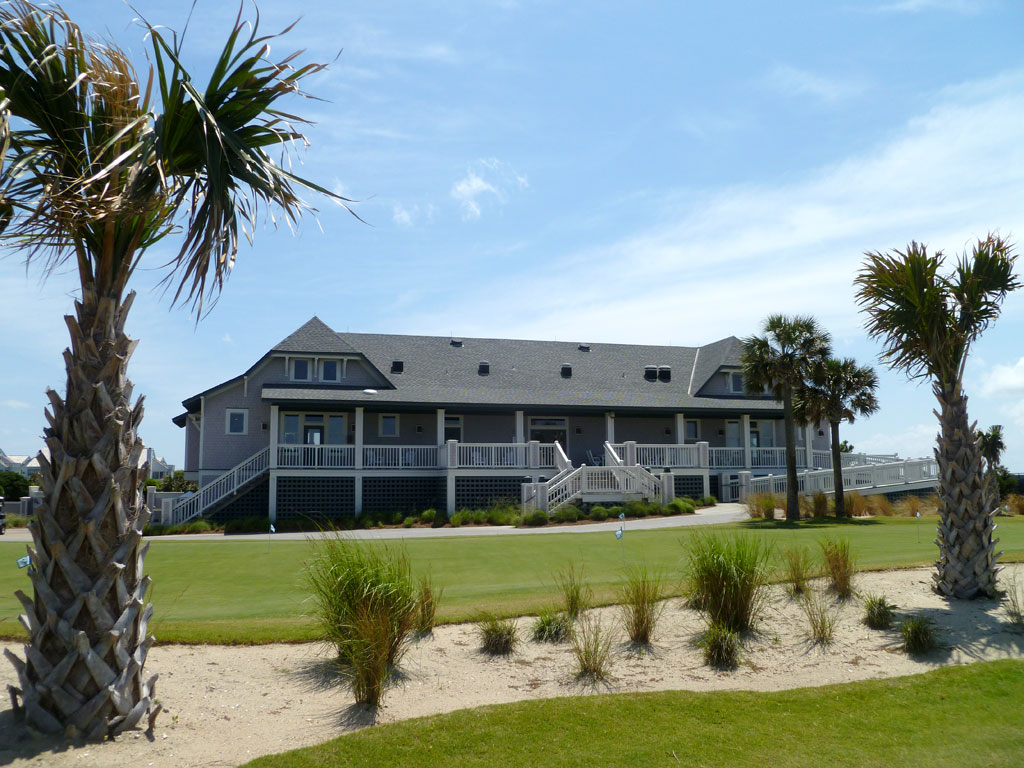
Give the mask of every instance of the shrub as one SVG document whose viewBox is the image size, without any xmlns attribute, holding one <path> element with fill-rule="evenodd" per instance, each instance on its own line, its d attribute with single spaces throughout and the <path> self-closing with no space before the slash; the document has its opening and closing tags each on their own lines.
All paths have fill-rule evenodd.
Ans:
<svg viewBox="0 0 1024 768">
<path fill-rule="evenodd" d="M 532 627 L 532 636 L 534 641 L 555 643 L 564 641 L 572 635 L 573 629 L 572 621 L 565 613 L 549 608 L 540 612 Z"/>
<path fill-rule="evenodd" d="M 687 498 L 677 498 L 668 503 L 666 511 L 669 515 L 688 514 L 694 514 L 696 509 L 694 502 Z"/>
<path fill-rule="evenodd" d="M 866 595 L 864 601 L 865 611 L 864 618 L 864 622 L 868 627 L 878 630 L 884 630 L 890 627 L 892 623 L 895 606 L 891 605 L 883 595 Z"/>
<path fill-rule="evenodd" d="M 852 491 L 844 495 L 845 513 L 851 517 L 860 517 L 867 514 L 867 503 L 863 496 L 856 491 Z"/>
<path fill-rule="evenodd" d="M 1003 501 L 1003 506 L 1007 514 L 1021 516 L 1019 515 L 1024 515 L 1024 495 L 1016 494 L 1010 494 Z"/>
<path fill-rule="evenodd" d="M 808 590 L 810 581 L 814 575 L 810 556 L 806 548 L 801 546 L 792 548 L 783 552 L 783 556 L 785 571 L 785 577 L 790 586 L 790 592 L 795 596 L 804 595 Z"/>
<path fill-rule="evenodd" d="M 431 634 L 436 623 L 436 611 L 443 595 L 444 589 L 435 585 L 429 575 L 425 575 L 420 579 L 417 597 L 417 623 L 416 630 L 419 635 Z"/>
<path fill-rule="evenodd" d="M 452 528 L 456 528 L 461 527 L 466 520 L 466 514 L 462 509 L 450 515 L 449 522 Z"/>
<path fill-rule="evenodd" d="M 416 517 L 408 516 L 403 520 L 402 525 L 405 528 L 409 528 L 413 527 L 416 522 Z"/>
<path fill-rule="evenodd" d="M 1013 625 L 1024 626 L 1024 586 L 1020 585 L 1016 575 L 1008 580 L 1005 591 L 1004 600 L 1008 617 Z"/>
<path fill-rule="evenodd" d="M 648 514 L 648 506 L 645 502 L 637 500 L 629 501 L 624 507 L 626 516 L 636 518 L 645 518 Z"/>
<path fill-rule="evenodd" d="M 311 590 L 317 619 L 327 641 L 334 645 L 340 665 L 357 702 L 373 707 L 379 705 L 387 681 L 408 647 L 409 637 L 416 622 L 417 592 L 413 582 L 408 559 L 403 551 L 384 547 L 370 547 L 333 535 L 310 541 L 314 555 L 306 570 L 306 582 Z"/>
<path fill-rule="evenodd" d="M 578 570 L 574 564 L 570 564 L 566 570 L 556 574 L 555 579 L 563 595 L 565 613 L 574 622 L 590 605 L 592 598 L 592 592 L 590 587 L 583 579 L 584 574 L 582 568 Z"/>
<path fill-rule="evenodd" d="M 879 494 L 871 495 L 867 500 L 867 506 L 870 514 L 877 516 L 882 516 L 891 517 L 895 515 L 895 511 L 893 505 L 886 496 Z"/>
<path fill-rule="evenodd" d="M 814 643 L 822 645 L 830 645 L 833 639 L 835 625 L 837 620 L 838 608 L 832 606 L 823 594 L 808 590 L 801 601 L 801 606 L 808 620 L 810 636 Z"/>
<path fill-rule="evenodd" d="M 925 505 L 922 499 L 918 495 L 910 494 L 899 500 L 896 506 L 895 510 L 898 515 L 909 517 L 915 517 L 918 512 L 924 513 L 924 509 Z"/>
<path fill-rule="evenodd" d="M 738 665 L 740 650 L 740 641 L 739 634 L 728 627 L 718 623 L 712 622 L 703 634 L 698 644 L 702 648 L 705 664 L 721 669 L 732 669 Z"/>
<path fill-rule="evenodd" d="M 433 524 L 435 520 L 437 514 L 436 510 L 432 509 L 428 509 L 420 513 L 419 518 L 421 523 L 428 524 Z"/>
<path fill-rule="evenodd" d="M 844 538 L 838 539 L 825 539 L 820 542 L 824 563 L 825 571 L 830 581 L 830 588 L 836 595 L 845 600 L 853 595 L 853 580 L 856 573 L 856 565 L 850 549 L 849 540 Z"/>
<path fill-rule="evenodd" d="M 202 519 L 199 519 L 190 521 L 181 527 L 181 532 L 189 534 L 205 533 L 214 530 L 214 526 L 209 521 Z"/>
<path fill-rule="evenodd" d="M 534 527 L 547 525 L 549 521 L 547 513 L 542 510 L 537 509 L 524 515 L 521 522 L 525 525 Z"/>
<path fill-rule="evenodd" d="M 714 496 L 709 494 L 701 497 L 696 504 L 699 506 L 716 506 L 718 502 L 717 498 Z"/>
<path fill-rule="evenodd" d="M 6 526 L 12 528 L 26 528 L 33 518 L 15 514 L 6 515 Z"/>
<path fill-rule="evenodd" d="M 576 673 L 578 677 L 600 680 L 606 678 L 611 668 L 612 633 L 604 627 L 596 617 L 588 616 L 581 621 L 579 626 L 571 637 L 571 647 L 576 660 Z"/>
<path fill-rule="evenodd" d="M 239 518 L 228 520 L 224 525 L 224 534 L 230 534 L 257 533 L 264 533 L 269 532 L 270 521 L 268 517 L 263 517 L 253 516 L 251 517 Z"/>
<path fill-rule="evenodd" d="M 579 515 L 579 511 L 575 506 L 570 505 L 560 508 L 553 513 L 551 517 L 552 520 L 559 523 L 573 523 L 577 521 Z"/>
<path fill-rule="evenodd" d="M 748 495 L 746 501 L 747 511 L 751 518 L 773 520 L 778 502 L 774 494 L 768 493 L 757 493 Z"/>
<path fill-rule="evenodd" d="M 509 655 L 513 653 L 519 642 L 518 632 L 515 619 L 511 618 L 500 619 L 494 615 L 487 613 L 482 616 L 478 623 L 478 629 L 481 640 L 481 650 L 490 655 Z"/>
<path fill-rule="evenodd" d="M 827 495 L 823 491 L 819 490 L 813 494 L 812 501 L 812 513 L 813 517 L 818 519 L 826 517 L 829 511 L 829 500 Z"/>
<path fill-rule="evenodd" d="M 608 508 L 609 516 L 611 518 L 618 519 L 620 515 L 624 513 L 624 507 L 617 505 Z"/>
<path fill-rule="evenodd" d="M 933 621 L 919 616 L 905 618 L 901 623 L 899 629 L 900 635 L 903 641 L 903 649 L 909 654 L 924 654 L 936 648 L 936 639 Z"/>
<path fill-rule="evenodd" d="M 622 624 L 629 641 L 636 645 L 646 646 L 650 644 L 658 621 L 664 608 L 663 598 L 664 584 L 661 573 L 641 565 L 628 571 L 626 583 L 621 588 L 618 595 L 620 606 Z"/>
<path fill-rule="evenodd" d="M 518 523 L 519 517 L 519 513 L 518 508 L 507 501 L 499 501 L 492 504 L 485 512 L 485 518 L 488 525 L 514 525 Z"/>
<path fill-rule="evenodd" d="M 609 515 L 609 511 L 604 507 L 599 505 L 591 508 L 588 515 L 590 520 L 600 522 L 608 519 Z"/>
<path fill-rule="evenodd" d="M 692 537 L 689 552 L 687 571 L 688 591 L 691 604 L 706 615 L 709 624 L 718 624 L 737 632 L 751 630 L 767 597 L 768 562 L 770 550 L 760 539 L 751 536 L 712 534 L 699 534 Z"/>
</svg>

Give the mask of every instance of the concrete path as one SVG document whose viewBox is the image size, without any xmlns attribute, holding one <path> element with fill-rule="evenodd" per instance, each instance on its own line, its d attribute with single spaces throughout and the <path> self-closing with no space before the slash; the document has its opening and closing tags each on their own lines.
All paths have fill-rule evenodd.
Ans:
<svg viewBox="0 0 1024 768">
<path fill-rule="evenodd" d="M 504 535 L 538 535 L 567 533 L 612 532 L 623 524 L 626 531 L 663 529 L 726 523 L 748 519 L 745 505 L 736 503 L 722 503 L 714 507 L 698 510 L 696 514 L 656 518 L 630 519 L 623 521 L 617 519 L 599 523 L 583 523 L 533 528 L 517 528 L 509 526 L 468 526 L 456 528 L 390 528 L 346 531 L 342 534 L 347 538 L 366 540 L 381 540 Z M 226 536 L 219 534 L 196 534 L 147 537 L 148 540 L 172 541 L 220 541 L 226 538 L 232 540 L 266 540 L 268 534 L 246 534 Z M 6 535 L 0 537 L 0 541 L 30 542 L 31 538 L 27 530 L 8 528 Z M 275 540 L 303 540 L 321 535 L 316 533 L 293 532 L 271 534 Z"/>
</svg>

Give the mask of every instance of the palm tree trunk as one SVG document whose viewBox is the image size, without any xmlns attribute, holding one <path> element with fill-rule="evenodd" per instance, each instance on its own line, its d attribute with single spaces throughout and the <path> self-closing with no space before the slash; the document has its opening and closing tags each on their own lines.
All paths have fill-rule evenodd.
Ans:
<svg viewBox="0 0 1024 768">
<path fill-rule="evenodd" d="M 935 579 L 937 591 L 949 597 L 962 599 L 996 595 L 999 553 L 994 552 L 998 540 L 993 539 L 995 509 L 990 503 L 987 483 L 983 473 L 982 456 L 974 437 L 976 431 L 968 426 L 967 399 L 959 387 L 945 387 L 937 383 L 933 388 L 940 407 L 939 417 L 941 429 L 935 453 L 939 471 L 941 515 L 936 542 L 940 550 Z"/>
<path fill-rule="evenodd" d="M 791 387 L 786 386 L 783 391 L 785 439 L 786 443 L 785 450 L 787 482 L 786 520 L 790 522 L 798 522 L 800 518 L 798 481 L 796 466 L 795 431 L 795 420 L 793 408 L 793 396 Z"/>
<path fill-rule="evenodd" d="M 4 651 L 17 670 L 20 688 L 9 686 L 15 710 L 23 713 L 29 725 L 40 731 L 99 740 L 133 726 L 148 712 L 150 726 L 161 708 L 154 701 L 155 675 L 144 682 L 141 671 L 154 638 L 146 633 L 153 606 L 144 602 L 150 578 L 141 576 L 147 545 L 140 548 L 143 528 L 150 516 L 140 494 L 145 471 L 138 466 L 143 447 L 137 431 L 143 412 L 141 396 L 131 408 L 132 385 L 126 378 L 127 363 L 136 345 L 123 331 L 134 293 L 121 303 L 118 296 L 100 296 L 92 283 L 84 283 L 75 317 L 66 316 L 72 347 L 64 352 L 67 375 L 66 398 L 49 389 L 45 441 L 50 457 L 39 454 L 44 498 L 30 527 L 34 545 L 29 548 L 34 599 L 15 593 L 26 612 L 19 618 L 29 635 L 24 661 L 9 651 Z"/>
<path fill-rule="evenodd" d="M 845 498 L 842 471 L 842 453 L 840 449 L 839 434 L 839 421 L 830 421 L 831 452 L 832 456 L 835 511 L 837 519 L 845 517 Z"/>
</svg>

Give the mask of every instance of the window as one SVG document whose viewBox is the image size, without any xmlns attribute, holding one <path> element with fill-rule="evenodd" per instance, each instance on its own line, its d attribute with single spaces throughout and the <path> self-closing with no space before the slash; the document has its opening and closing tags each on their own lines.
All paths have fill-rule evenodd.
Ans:
<svg viewBox="0 0 1024 768">
<path fill-rule="evenodd" d="M 283 419 L 284 423 L 283 436 L 282 442 L 285 444 L 296 444 L 300 441 L 298 440 L 299 432 L 299 415 L 295 414 L 286 414 Z"/>
<path fill-rule="evenodd" d="M 326 360 L 321 363 L 321 381 L 328 382 L 334 382 L 339 380 L 339 363 L 335 360 Z"/>
<path fill-rule="evenodd" d="M 379 414 L 378 437 L 397 437 L 399 433 L 399 418 L 397 414 Z"/>
<path fill-rule="evenodd" d="M 741 373 L 734 373 L 729 373 L 730 392 L 736 394 L 741 394 L 745 393 L 743 378 Z"/>
<path fill-rule="evenodd" d="M 226 434 L 247 435 L 248 409 L 226 409 Z"/>
<path fill-rule="evenodd" d="M 310 381 L 310 361 L 303 359 L 297 359 L 292 361 L 292 380 L 299 381 Z"/>
<path fill-rule="evenodd" d="M 346 443 L 345 421 L 345 416 L 328 416 L 328 432 L 327 443 L 334 445 L 341 445 Z"/>
<path fill-rule="evenodd" d="M 699 421 L 697 420 L 685 420 L 685 442 L 695 442 L 699 441 L 700 436 Z"/>
</svg>

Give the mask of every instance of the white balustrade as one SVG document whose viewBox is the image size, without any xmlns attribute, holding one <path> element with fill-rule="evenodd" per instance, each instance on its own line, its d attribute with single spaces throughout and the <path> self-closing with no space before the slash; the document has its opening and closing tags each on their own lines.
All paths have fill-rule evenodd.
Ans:
<svg viewBox="0 0 1024 768">
<path fill-rule="evenodd" d="M 744 468 L 744 452 L 743 448 L 734 447 L 724 448 L 714 448 L 709 448 L 710 467 L 715 468 Z"/>
<path fill-rule="evenodd" d="M 933 482 L 938 478 L 937 462 L 931 459 L 918 459 L 876 464 L 857 465 L 842 468 L 843 491 L 904 485 L 912 483 Z M 811 494 L 818 491 L 834 493 L 834 476 L 831 469 L 809 472 L 801 472 L 798 476 L 799 491 L 804 494 Z M 786 475 L 780 474 L 752 478 L 749 487 L 750 493 L 776 493 L 781 494 L 786 492 Z"/>
<path fill-rule="evenodd" d="M 691 468 L 699 466 L 699 447 L 695 444 L 639 444 L 636 446 L 637 452 L 637 464 L 646 467 L 664 467 Z"/>
<path fill-rule="evenodd" d="M 349 468 L 354 466 L 355 446 L 335 445 L 278 445 L 278 468 Z"/>
<path fill-rule="evenodd" d="M 269 448 L 264 448 L 235 467 L 201 488 L 192 495 L 181 497 L 172 508 L 169 524 L 176 525 L 186 522 L 200 515 L 219 501 L 238 490 L 244 485 L 266 472 L 269 466 Z"/>
<path fill-rule="evenodd" d="M 539 444 L 539 468 L 550 468 L 555 467 L 555 450 L 553 444 Z"/>
<path fill-rule="evenodd" d="M 363 467 L 369 469 L 430 469 L 437 468 L 438 449 L 434 446 L 363 446 Z"/>
</svg>

